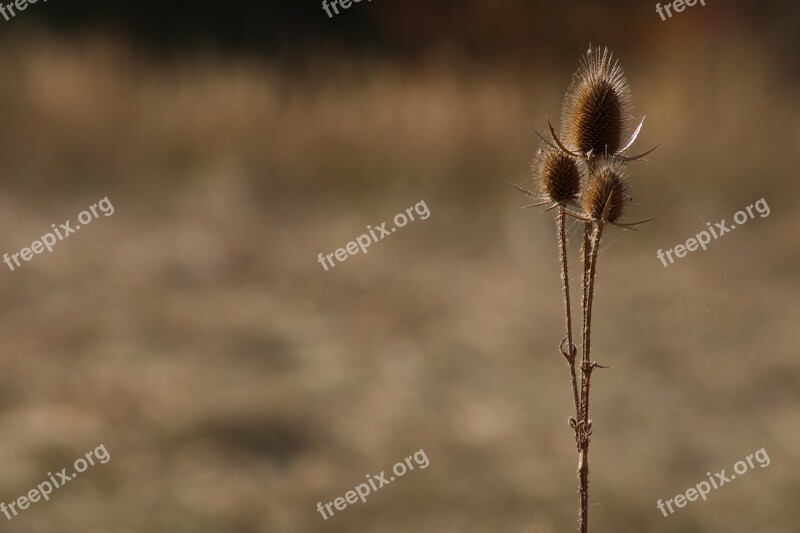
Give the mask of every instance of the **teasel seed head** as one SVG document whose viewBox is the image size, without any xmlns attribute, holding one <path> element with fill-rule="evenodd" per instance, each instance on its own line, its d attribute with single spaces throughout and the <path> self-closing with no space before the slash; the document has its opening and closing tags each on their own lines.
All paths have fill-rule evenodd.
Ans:
<svg viewBox="0 0 800 533">
<path fill-rule="evenodd" d="M 562 113 L 562 138 L 571 151 L 601 157 L 610 156 L 620 151 L 626 139 L 632 112 L 631 93 L 623 71 L 613 59 L 607 48 L 590 48 L 577 71 L 567 92 Z"/>
<path fill-rule="evenodd" d="M 563 205 L 569 202 L 575 202 L 579 196 L 581 181 L 581 171 L 578 163 L 574 158 L 559 151 L 551 150 L 545 150 L 540 152 L 533 165 L 533 169 L 538 191 L 543 197 L 551 202 Z"/>
<path fill-rule="evenodd" d="M 595 220 L 612 223 L 618 223 L 624 214 L 626 205 L 630 200 L 627 182 L 620 169 L 617 165 L 602 165 L 591 173 L 584 186 L 581 198 L 581 207 L 586 217 Z"/>
</svg>

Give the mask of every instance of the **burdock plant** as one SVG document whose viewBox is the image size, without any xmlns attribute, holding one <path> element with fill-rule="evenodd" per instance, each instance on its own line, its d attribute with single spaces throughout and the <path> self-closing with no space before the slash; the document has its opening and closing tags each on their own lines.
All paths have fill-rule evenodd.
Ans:
<svg viewBox="0 0 800 533">
<path fill-rule="evenodd" d="M 635 141 L 642 128 L 644 118 L 628 137 L 632 115 L 631 92 L 623 72 L 607 49 L 589 49 L 581 63 L 566 94 L 562 112 L 562 124 L 560 137 L 548 120 L 550 140 L 537 132 L 545 146 L 537 154 L 533 167 L 536 192 L 513 186 L 537 201 L 524 207 L 548 206 L 545 211 L 555 210 L 557 238 L 564 296 L 565 334 L 559 349 L 569 367 L 575 414 L 567 419 L 574 432 L 578 455 L 578 473 L 580 502 L 579 532 L 588 532 L 589 472 L 589 446 L 593 430 L 589 412 L 592 372 L 598 368 L 606 368 L 591 359 L 592 312 L 600 242 L 608 224 L 629 230 L 644 222 L 623 223 L 626 205 L 630 202 L 628 182 L 623 169 L 629 162 L 641 159 L 651 151 L 632 157 L 625 154 Z M 582 253 L 583 274 L 581 303 L 583 320 L 581 357 L 579 365 L 573 337 L 566 228 L 567 216 L 583 221 L 584 229 Z"/>
</svg>

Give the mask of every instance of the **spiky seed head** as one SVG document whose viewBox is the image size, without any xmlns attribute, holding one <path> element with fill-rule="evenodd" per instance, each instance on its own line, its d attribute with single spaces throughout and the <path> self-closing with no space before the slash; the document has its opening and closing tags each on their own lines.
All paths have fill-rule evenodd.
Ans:
<svg viewBox="0 0 800 533">
<path fill-rule="evenodd" d="M 569 148 L 582 154 L 590 153 L 600 157 L 617 153 L 622 147 L 632 112 L 631 93 L 623 71 L 613 59 L 607 48 L 590 48 L 582 60 L 567 92 L 562 112 L 562 136 Z"/>
<path fill-rule="evenodd" d="M 594 171 L 586 181 L 581 200 L 581 206 L 586 216 L 594 220 L 601 220 L 608 202 L 608 212 L 604 222 L 616 223 L 622 218 L 628 201 L 630 200 L 627 183 L 619 168 L 612 165 L 604 165 Z"/>
<path fill-rule="evenodd" d="M 580 191 L 581 177 L 580 169 L 575 159 L 559 151 L 550 150 L 540 152 L 534 163 L 534 172 L 539 192 L 548 200 L 560 204 L 577 199 Z"/>
</svg>

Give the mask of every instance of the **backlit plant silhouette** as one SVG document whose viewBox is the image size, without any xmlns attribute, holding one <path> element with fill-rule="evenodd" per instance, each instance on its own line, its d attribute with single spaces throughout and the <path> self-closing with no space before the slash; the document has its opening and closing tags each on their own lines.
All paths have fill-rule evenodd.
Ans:
<svg viewBox="0 0 800 533">
<path fill-rule="evenodd" d="M 622 222 L 630 199 L 628 181 L 623 170 L 626 164 L 642 158 L 653 150 L 637 156 L 624 155 L 640 134 L 644 118 L 629 136 L 632 110 L 631 93 L 623 72 L 607 49 L 589 48 L 567 91 L 562 111 L 561 135 L 547 122 L 550 139 L 536 132 L 545 144 L 539 151 L 532 167 L 536 184 L 536 192 L 513 186 L 537 201 L 527 207 L 547 206 L 546 211 L 555 210 L 557 235 L 564 298 L 565 336 L 560 345 L 560 352 L 568 363 L 574 402 L 575 416 L 569 416 L 569 425 L 574 430 L 578 456 L 578 473 L 580 502 L 579 532 L 588 532 L 589 472 L 589 446 L 592 434 L 592 422 L 589 417 L 591 379 L 594 369 L 606 368 L 591 359 L 592 312 L 601 239 L 608 224 L 629 230 L 646 221 L 630 223 Z M 579 362 L 573 338 L 566 229 L 567 216 L 583 221 L 584 230 L 582 252 L 582 348 Z"/>
</svg>

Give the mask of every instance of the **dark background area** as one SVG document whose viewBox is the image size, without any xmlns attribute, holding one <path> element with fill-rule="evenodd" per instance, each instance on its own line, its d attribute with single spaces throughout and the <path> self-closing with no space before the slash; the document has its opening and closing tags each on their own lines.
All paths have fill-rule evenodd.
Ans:
<svg viewBox="0 0 800 533">
<path fill-rule="evenodd" d="M 253 54 L 269 58 L 321 53 L 327 47 L 344 48 L 348 53 L 387 54 L 407 58 L 418 58 L 433 49 L 444 47 L 491 60 L 525 60 L 532 55 L 552 56 L 569 44 L 574 35 L 594 35 L 606 42 L 613 36 L 621 40 L 639 42 L 645 48 L 657 38 L 649 25 L 631 23 L 631 13 L 656 17 L 653 3 L 630 0 L 611 0 L 590 5 L 501 0 L 488 4 L 480 1 L 364 0 L 330 19 L 322 10 L 320 2 L 198 1 L 179 6 L 151 0 L 142 1 L 126 0 L 115 2 L 81 0 L 68 2 L 52 0 L 45 7 L 41 0 L 23 13 L 27 24 L 38 20 L 61 32 L 104 31 L 145 42 L 157 53 L 209 47 Z M 746 26 L 749 33 L 759 33 L 762 41 L 791 61 L 787 66 L 796 72 L 800 55 L 792 30 L 800 24 L 800 7 L 796 3 L 768 1 L 756 3 L 713 3 L 716 12 L 702 30 L 710 36 L 725 36 L 732 27 Z"/>
</svg>

